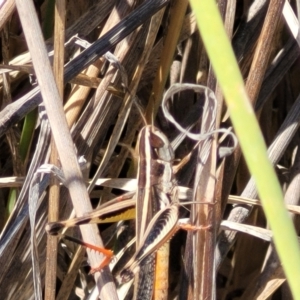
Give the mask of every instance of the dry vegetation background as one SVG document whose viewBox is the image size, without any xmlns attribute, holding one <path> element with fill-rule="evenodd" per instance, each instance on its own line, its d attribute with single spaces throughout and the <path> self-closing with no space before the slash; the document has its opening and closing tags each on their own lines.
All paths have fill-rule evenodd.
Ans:
<svg viewBox="0 0 300 300">
<path fill-rule="evenodd" d="M 221 94 L 197 29 L 195 18 L 186 0 L 154 1 L 133 0 L 107 1 L 79 0 L 59 1 L 58 14 L 65 15 L 65 25 L 57 23 L 54 32 L 54 0 L 36 0 L 34 4 L 46 43 L 47 49 L 63 100 L 66 117 L 79 156 L 84 156 L 87 162 L 83 175 L 87 182 L 96 175 L 100 178 L 134 178 L 136 158 L 130 149 L 136 146 L 138 133 L 144 124 L 138 105 L 149 121 L 154 115 L 154 122 L 172 141 L 180 134 L 165 118 L 159 107 L 164 91 L 174 83 L 196 83 L 210 87 L 215 93 L 218 101 L 216 127 L 231 127 Z M 50 128 L 42 106 L 36 77 L 14 1 L 8 0 L 0 7 L 1 42 L 0 163 L 0 299 L 35 299 L 31 255 L 28 201 L 30 185 L 39 166 L 49 162 L 60 166 L 59 159 L 51 141 Z M 168 299 L 209 299 L 213 282 L 217 299 L 292 299 L 280 264 L 269 241 L 269 232 L 253 228 L 249 234 L 226 230 L 220 226 L 221 220 L 228 219 L 237 223 L 245 222 L 259 228 L 268 228 L 263 212 L 257 201 L 257 194 L 237 148 L 234 154 L 224 159 L 213 155 L 213 161 L 203 176 L 214 174 L 214 206 L 201 212 L 214 229 L 209 233 L 200 233 L 200 241 L 205 245 L 207 237 L 212 238 L 214 248 L 192 251 L 190 235 L 180 231 L 171 241 Z M 298 36 L 294 37 L 290 29 L 298 26 L 296 0 L 287 4 L 290 14 L 275 13 L 274 4 L 283 7 L 284 1 L 272 1 L 267 15 L 269 1 L 261 0 L 250 1 L 218 0 L 220 10 L 244 78 L 255 78 L 256 82 L 248 90 L 255 98 L 253 103 L 273 162 L 284 191 L 286 200 L 298 230 L 297 217 L 300 191 L 299 176 L 300 165 L 298 124 L 300 112 L 299 85 L 300 65 Z M 41 193 L 36 220 L 36 230 L 42 286 L 45 299 L 85 299 L 94 288 L 96 278 L 104 299 L 115 299 L 115 287 L 113 283 L 102 288 L 102 282 L 113 282 L 108 270 L 95 277 L 88 275 L 88 267 L 84 249 L 76 250 L 74 243 L 59 242 L 57 260 L 55 252 L 58 239 L 47 237 L 44 227 L 49 220 L 69 218 L 72 206 L 67 189 L 62 186 L 58 197 L 57 180 L 52 179 L 53 187 Z M 189 91 L 175 95 L 169 109 L 177 120 L 186 127 L 196 122 L 195 132 L 202 120 L 203 98 Z M 176 175 L 178 185 L 193 188 L 198 160 L 195 150 L 190 160 Z M 89 191 L 93 207 L 123 193 L 120 189 L 97 186 Z M 202 263 L 216 261 L 216 277 L 212 278 L 213 271 L 196 276 L 192 260 L 193 256 L 201 256 Z M 134 234 L 134 223 L 128 221 L 122 226 L 126 229 L 107 246 L 124 245 Z M 152 2 L 152 7 L 121 25 L 127 28 L 127 37 L 117 26 L 124 18 L 147 2 Z M 192 151 L 195 142 L 185 138 L 176 149 L 177 162 Z M 80 55 L 85 46 L 98 40 L 98 48 L 83 63 L 79 59 L 72 65 L 72 60 Z M 105 243 L 116 230 L 114 225 L 99 226 Z M 274 35 L 259 36 L 265 20 L 276 29 Z M 108 49 L 118 60 L 111 64 L 103 55 Z M 111 34 L 109 44 L 103 37 L 106 32 L 120 33 L 118 42 Z M 261 55 L 259 62 L 252 60 L 257 48 Z M 230 145 L 230 139 L 219 139 L 217 144 Z M 78 228 L 68 233 L 80 237 Z M 211 189 L 211 183 L 202 179 L 202 184 Z M 48 208 L 49 193 L 54 204 Z M 155 4 L 165 6 L 158 13 Z M 126 299 L 132 299 L 132 291 L 128 291 Z M 187 216 L 188 210 L 182 209 L 182 214 Z M 53 46 L 57 56 L 53 60 Z M 63 64 L 68 65 L 64 75 Z M 245 230 L 237 224 L 237 230 Z M 163 78 L 159 79 L 159 68 Z M 254 85 L 256 90 L 250 91 Z"/>
</svg>

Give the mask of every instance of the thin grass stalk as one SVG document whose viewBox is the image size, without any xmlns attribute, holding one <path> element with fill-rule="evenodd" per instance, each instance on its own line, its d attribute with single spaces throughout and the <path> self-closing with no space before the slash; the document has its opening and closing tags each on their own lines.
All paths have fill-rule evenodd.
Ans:
<svg viewBox="0 0 300 300">
<path fill-rule="evenodd" d="M 285 1 L 281 0 L 274 0 L 270 2 L 266 17 L 264 23 L 258 42 L 253 59 L 249 73 L 246 83 L 246 88 L 248 95 L 249 99 L 254 107 L 259 93 L 261 88 L 267 67 L 269 62 L 271 50 L 273 46 L 272 44 L 275 36 L 278 22 L 282 14 L 283 5 Z"/>
<path fill-rule="evenodd" d="M 17 0 L 16 4 L 26 39 L 40 87 L 53 135 L 62 165 L 68 189 L 77 215 L 81 215 L 92 210 L 87 191 L 78 162 L 75 150 L 63 110 L 62 104 L 57 87 L 55 83 L 49 60 L 47 54 L 35 10 L 32 1 Z M 95 277 L 101 298 L 106 299 L 118 299 L 117 294 L 110 274 L 108 268 L 105 268 L 101 274 L 97 273 Z M 97 226 L 82 226 L 81 230 L 83 238 L 86 242 L 104 247 L 98 231 Z M 104 257 L 88 250 L 88 255 L 92 266 L 98 266 Z"/>
<path fill-rule="evenodd" d="M 166 82 L 177 45 L 181 30 L 183 24 L 188 2 L 187 0 L 175 0 L 172 7 L 172 11 L 170 23 L 165 41 L 165 45 L 162 51 L 160 61 L 154 81 L 152 90 L 146 111 L 146 119 L 148 124 L 152 124 L 152 119 L 155 118 L 158 109 L 161 103 L 162 97 Z"/>
<path fill-rule="evenodd" d="M 57 86 L 61 99 L 63 99 L 64 85 L 63 75 L 64 61 L 64 52 L 65 30 L 65 24 L 66 4 L 65 0 L 58 0 L 55 4 L 55 13 L 54 36 L 54 51 L 53 70 Z M 57 262 L 58 237 L 47 235 L 47 242 L 46 266 L 45 277 L 45 282 L 48 282 L 45 286 L 45 300 L 54 300 L 56 293 L 56 284 Z M 56 177 L 52 177 L 50 185 L 49 194 L 48 221 L 51 222 L 57 221 L 59 217 L 59 197 L 60 193 L 59 182 Z M 50 164 L 52 164 L 59 167 L 59 156 L 53 138 L 51 140 L 51 145 Z"/>
<path fill-rule="evenodd" d="M 215 190 L 216 184 L 215 180 L 216 162 L 216 142 L 214 139 L 210 146 L 210 152 L 204 167 L 198 179 L 195 179 L 195 202 L 206 202 L 205 204 L 199 205 L 194 205 L 193 214 L 195 216 L 199 216 L 196 224 L 204 227 L 207 226 L 212 226 L 208 229 L 205 229 L 195 232 L 194 241 L 194 251 L 195 253 L 193 266 L 195 267 L 193 281 L 193 295 L 192 299 L 213 299 L 214 297 L 216 287 L 215 284 L 215 274 L 214 253 L 213 249 L 215 249 L 216 243 L 216 232 L 217 228 L 216 219 L 216 209 L 214 204 Z M 201 161 L 201 147 L 199 147 L 199 161 Z"/>
</svg>

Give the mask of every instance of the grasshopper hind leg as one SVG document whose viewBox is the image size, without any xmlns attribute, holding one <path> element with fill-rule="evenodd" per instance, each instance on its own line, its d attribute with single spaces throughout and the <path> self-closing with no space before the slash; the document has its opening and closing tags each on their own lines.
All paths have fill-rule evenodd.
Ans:
<svg viewBox="0 0 300 300">
<path fill-rule="evenodd" d="M 93 250 L 102 254 L 106 257 L 104 259 L 99 266 L 95 267 L 91 267 L 90 274 L 93 274 L 99 271 L 100 271 L 110 263 L 114 255 L 113 251 L 109 249 L 108 249 L 93 245 L 77 239 L 76 238 L 65 235 L 64 238 L 71 241 L 81 245 L 89 249 Z"/>
</svg>

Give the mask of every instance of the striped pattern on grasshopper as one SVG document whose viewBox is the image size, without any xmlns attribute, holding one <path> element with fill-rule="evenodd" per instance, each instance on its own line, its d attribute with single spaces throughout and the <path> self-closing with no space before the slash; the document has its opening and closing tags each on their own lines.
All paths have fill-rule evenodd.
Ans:
<svg viewBox="0 0 300 300">
<path fill-rule="evenodd" d="M 114 222 L 121 219 L 126 220 L 134 218 L 134 211 L 136 211 L 136 225 L 137 249 L 134 255 L 128 262 L 120 273 L 118 278 L 122 282 L 126 282 L 132 279 L 145 264 L 150 262 L 146 259 L 151 255 L 158 251 L 160 247 L 170 240 L 177 230 L 182 227 L 179 223 L 179 202 L 177 196 L 177 186 L 173 171 L 173 166 L 174 154 L 169 142 L 165 135 L 153 126 L 145 126 L 140 132 L 138 145 L 139 153 L 138 176 L 137 174 L 138 184 L 136 195 L 136 200 L 132 200 L 133 193 L 128 193 L 123 196 L 108 202 L 96 210 L 86 215 L 81 217 L 58 222 L 48 223 L 46 229 L 49 234 L 55 235 L 62 229 L 69 227 L 91 223 L 95 223 Z M 86 246 L 109 256 L 111 252 L 99 248 L 94 246 L 81 243 Z M 153 282 L 146 288 L 150 298 L 153 292 Z M 100 267 L 92 268 L 92 272 L 100 271 L 103 266 L 103 262 Z M 190 226 L 190 229 L 194 230 L 203 229 Z M 109 262 L 112 257 L 108 257 L 105 263 Z"/>
</svg>

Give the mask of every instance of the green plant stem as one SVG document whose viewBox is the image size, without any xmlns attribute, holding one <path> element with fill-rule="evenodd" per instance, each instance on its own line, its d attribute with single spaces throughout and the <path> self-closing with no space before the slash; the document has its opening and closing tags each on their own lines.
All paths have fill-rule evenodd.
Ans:
<svg viewBox="0 0 300 300">
<path fill-rule="evenodd" d="M 203 41 L 217 78 L 222 89 L 229 111 L 231 119 L 243 153 L 249 169 L 256 183 L 257 189 L 268 221 L 274 235 L 274 242 L 292 292 L 294 299 L 300 299 L 300 287 L 299 283 L 300 273 L 300 250 L 295 230 L 292 222 L 286 210 L 283 200 L 283 194 L 272 165 L 268 158 L 266 146 L 255 115 L 246 93 L 243 80 L 230 43 L 226 34 L 215 0 L 191 0 L 190 3 L 197 17 L 197 21 Z"/>
</svg>

